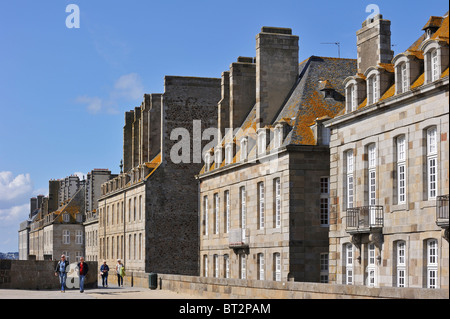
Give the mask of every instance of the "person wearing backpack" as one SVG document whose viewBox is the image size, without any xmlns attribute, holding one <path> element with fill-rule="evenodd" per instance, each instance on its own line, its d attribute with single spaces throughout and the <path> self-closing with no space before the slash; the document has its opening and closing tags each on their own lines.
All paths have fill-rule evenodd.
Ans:
<svg viewBox="0 0 450 319">
<path fill-rule="evenodd" d="M 117 277 L 118 281 L 118 285 L 119 287 L 123 287 L 123 278 L 125 275 L 125 267 L 122 263 L 120 259 L 118 259 L 117 262 L 115 269 L 116 269 Z"/>
</svg>

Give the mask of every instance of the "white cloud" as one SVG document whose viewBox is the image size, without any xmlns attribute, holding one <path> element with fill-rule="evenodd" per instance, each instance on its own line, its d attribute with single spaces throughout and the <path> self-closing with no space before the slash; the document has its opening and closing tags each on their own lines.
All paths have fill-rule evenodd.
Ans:
<svg viewBox="0 0 450 319">
<path fill-rule="evenodd" d="M 15 177 L 14 177 L 12 172 L 6 171 L 2 171 L 0 174 L 0 202 L 14 202 L 18 200 L 24 199 L 24 197 L 29 196 L 33 189 L 33 185 L 29 174 L 21 174 Z"/>
<path fill-rule="evenodd" d="M 77 103 L 86 105 L 87 111 L 92 114 L 104 113 L 113 114 L 117 114 L 118 110 L 119 104 L 123 102 L 129 102 L 143 98 L 144 92 L 144 88 L 140 76 L 136 73 L 131 73 L 119 77 L 115 82 L 113 87 L 109 90 L 109 96 L 106 98 L 83 96 L 79 96 L 76 100 Z"/>
<path fill-rule="evenodd" d="M 19 223 L 27 219 L 29 214 L 30 209 L 30 205 L 28 204 L 18 206 L 14 206 L 10 208 L 4 209 L 0 209 L 0 221 L 2 225 L 2 228 L 8 226 L 13 226 L 18 228 L 19 227 Z"/>
<path fill-rule="evenodd" d="M 144 89 L 139 76 L 137 73 L 132 73 L 125 75 L 121 76 L 116 82 L 114 86 L 115 90 L 114 93 L 125 98 L 132 99 L 132 100 L 142 98 L 144 93 Z"/>
<path fill-rule="evenodd" d="M 94 114 L 98 113 L 102 110 L 102 106 L 103 102 L 102 101 L 99 97 L 95 97 L 81 96 L 76 99 L 76 102 L 82 104 L 87 104 L 87 107 L 86 107 L 89 113 Z"/>
</svg>

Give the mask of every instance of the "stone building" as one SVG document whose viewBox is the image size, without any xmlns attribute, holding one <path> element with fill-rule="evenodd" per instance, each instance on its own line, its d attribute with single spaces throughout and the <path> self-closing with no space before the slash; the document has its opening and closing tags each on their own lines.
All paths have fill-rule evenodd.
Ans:
<svg viewBox="0 0 450 319">
<path fill-rule="evenodd" d="M 299 64 L 298 57 L 298 37 L 292 34 L 291 29 L 264 27 L 256 38 L 256 58 L 239 57 L 222 76 L 222 98 L 218 105 L 218 141 L 205 155 L 205 165 L 198 176 L 201 207 L 200 242 L 200 262 L 201 276 L 208 277 L 284 281 L 290 280 L 316 282 L 328 282 L 328 227 L 329 133 L 322 125 L 323 120 L 333 117 L 345 108 L 343 80 L 356 71 L 356 61 L 349 59 L 326 58 L 313 56 Z"/>
<path fill-rule="evenodd" d="M 104 169 L 95 169 L 87 174 L 85 182 L 86 189 L 85 194 L 85 206 L 84 229 L 85 252 L 84 255 L 86 261 L 98 261 L 98 200 L 101 195 L 101 185 L 113 178 L 117 177 L 117 175 L 111 174 L 111 171 Z"/>
<path fill-rule="evenodd" d="M 390 43 L 390 22 L 379 15 L 364 23 L 357 33 L 358 72 L 344 80 L 346 95 L 346 108 L 342 115 L 325 122 L 325 126 L 331 130 L 330 149 L 330 205 L 330 282 L 351 285 L 438 288 L 449 289 L 448 201 L 449 187 L 449 79 L 448 75 L 449 55 L 448 14 L 442 17 L 431 17 L 423 29 L 424 34 L 406 50 L 394 56 Z"/>
<path fill-rule="evenodd" d="M 175 274 L 198 275 L 198 187 L 195 176 L 201 168 L 201 150 L 206 142 L 202 140 L 201 132 L 214 124 L 212 119 L 217 118 L 217 104 L 220 99 L 220 79 L 206 78 L 165 76 L 164 94 L 146 94 L 142 105 L 125 114 L 123 149 L 123 172 L 117 177 L 102 185 L 102 195 L 98 202 L 99 224 L 99 258 L 104 259 L 111 265 L 115 265 L 117 259 L 122 259 L 130 276 L 152 272 Z M 179 155 L 178 150 L 182 150 L 186 153 Z"/>
<path fill-rule="evenodd" d="M 103 169 L 96 169 L 89 173 L 86 180 L 80 181 L 79 177 L 73 175 L 62 179 L 49 181 L 49 197 L 39 196 L 30 200 L 30 215 L 28 220 L 21 223 L 19 231 L 20 260 L 26 260 L 30 258 L 39 260 L 50 259 L 59 259 L 60 254 L 65 254 L 70 261 L 74 262 L 86 254 L 85 247 L 85 227 L 84 222 L 87 215 L 92 217 L 92 212 L 95 212 L 101 184 L 111 178 L 111 172 Z M 86 226 L 88 234 L 91 239 L 92 230 Z M 92 252 L 88 250 L 89 256 L 96 256 Z"/>
</svg>

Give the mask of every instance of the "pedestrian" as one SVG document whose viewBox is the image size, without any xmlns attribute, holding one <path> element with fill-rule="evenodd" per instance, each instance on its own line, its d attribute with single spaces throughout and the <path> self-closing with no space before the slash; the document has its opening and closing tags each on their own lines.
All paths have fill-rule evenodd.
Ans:
<svg viewBox="0 0 450 319">
<path fill-rule="evenodd" d="M 100 268 L 100 272 L 102 279 L 102 286 L 105 287 L 105 286 L 108 287 L 108 278 L 109 266 L 107 264 L 106 260 L 104 260 L 103 263 Z"/>
<path fill-rule="evenodd" d="M 123 287 L 123 278 L 125 275 L 125 267 L 122 263 L 120 259 L 118 259 L 117 262 L 115 269 L 116 269 L 117 277 L 118 281 L 118 285 L 119 287 Z"/>
<path fill-rule="evenodd" d="M 67 276 L 67 273 L 69 269 L 69 263 L 66 259 L 64 253 L 62 256 L 61 254 L 61 259 L 57 264 L 55 271 L 55 276 L 59 276 L 60 283 L 61 287 L 61 292 L 65 293 L 65 288 Z"/>
<path fill-rule="evenodd" d="M 78 273 L 79 273 L 80 289 L 80 293 L 83 293 L 84 291 L 84 286 L 85 278 L 89 270 L 88 264 L 84 261 L 84 257 L 82 257 L 81 256 L 80 261 L 77 265 Z"/>
</svg>

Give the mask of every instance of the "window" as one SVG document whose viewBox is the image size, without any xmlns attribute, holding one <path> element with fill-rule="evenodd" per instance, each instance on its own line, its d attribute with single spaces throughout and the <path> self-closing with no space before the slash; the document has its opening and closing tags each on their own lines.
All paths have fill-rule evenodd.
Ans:
<svg viewBox="0 0 450 319">
<path fill-rule="evenodd" d="M 139 220 L 142 220 L 142 196 L 140 196 L 139 199 Z"/>
<path fill-rule="evenodd" d="M 216 169 L 219 168 L 222 162 L 222 150 L 223 149 L 219 148 L 215 151 L 215 167 Z"/>
<path fill-rule="evenodd" d="M 321 254 L 320 255 L 320 283 L 328 283 L 329 269 L 329 254 L 327 253 L 323 253 Z"/>
<path fill-rule="evenodd" d="M 274 258 L 273 256 L 274 262 L 273 260 L 274 270 L 274 281 L 281 281 L 281 257 L 280 253 L 274 253 Z"/>
<path fill-rule="evenodd" d="M 368 78 L 367 82 L 368 88 L 368 105 L 376 103 L 379 101 L 379 86 L 377 76 L 376 74 Z"/>
<path fill-rule="evenodd" d="M 206 166 L 205 171 L 207 172 L 211 170 L 211 155 L 208 153 L 206 153 L 205 156 L 205 164 Z"/>
<path fill-rule="evenodd" d="M 258 223 L 259 229 L 264 229 L 265 223 L 265 194 L 264 183 L 260 182 L 262 183 L 258 183 Z"/>
<path fill-rule="evenodd" d="M 226 254 L 224 256 L 224 278 L 230 278 L 230 263 L 229 256 L 230 255 Z"/>
<path fill-rule="evenodd" d="M 351 97 L 351 110 L 354 111 L 356 110 L 358 105 L 357 104 L 357 98 L 356 89 L 357 89 L 356 85 L 352 85 L 350 89 Z"/>
<path fill-rule="evenodd" d="M 407 70 L 407 65 L 408 64 L 404 63 L 400 66 L 401 76 L 401 83 L 402 93 L 404 93 L 408 91 L 409 89 L 409 84 Z"/>
<path fill-rule="evenodd" d="M 217 254 L 216 253 L 213 257 L 214 268 L 214 272 L 213 276 L 216 278 L 220 277 L 219 276 L 219 260 L 218 260 L 219 258 Z"/>
<path fill-rule="evenodd" d="M 358 108 L 357 97 L 357 88 L 356 84 L 351 84 L 353 85 L 348 85 L 346 90 L 347 110 L 348 114 L 349 113 L 356 110 Z"/>
<path fill-rule="evenodd" d="M 203 206 L 204 216 L 204 228 L 203 233 L 204 235 L 208 235 L 208 197 L 206 196 L 204 196 Z"/>
<path fill-rule="evenodd" d="M 351 150 L 347 152 L 346 156 L 347 164 L 347 174 L 346 179 L 347 183 L 346 187 L 347 193 L 347 208 L 353 208 L 354 196 L 354 160 L 353 151 Z"/>
<path fill-rule="evenodd" d="M 369 160 L 368 176 L 369 188 L 368 186 L 369 192 L 369 206 L 373 206 L 376 205 L 376 167 L 377 163 L 376 156 L 377 158 L 376 151 L 376 146 L 375 144 L 371 144 L 368 148 L 368 162 Z"/>
<path fill-rule="evenodd" d="M 274 141 L 274 147 L 276 148 L 280 148 L 283 143 L 283 131 L 282 127 L 278 126 L 275 128 Z"/>
<path fill-rule="evenodd" d="M 406 243 L 403 241 L 399 241 L 396 246 L 397 252 L 397 281 L 396 286 L 399 287 L 405 287 L 406 275 Z"/>
<path fill-rule="evenodd" d="M 77 231 L 76 232 L 76 244 L 83 244 L 83 231 L 79 230 Z"/>
<path fill-rule="evenodd" d="M 258 154 L 261 155 L 266 153 L 266 132 L 265 130 L 261 130 L 258 134 Z"/>
<path fill-rule="evenodd" d="M 260 253 L 257 255 L 258 271 L 258 280 L 265 280 L 265 265 L 264 254 Z"/>
<path fill-rule="evenodd" d="M 406 204 L 406 143 L 405 136 L 401 136 L 397 138 L 397 192 L 398 204 Z"/>
<path fill-rule="evenodd" d="M 438 80 L 440 77 L 439 67 L 438 52 L 439 51 L 435 50 L 431 52 L 431 80 L 434 81 Z"/>
<path fill-rule="evenodd" d="M 230 201 L 230 193 L 229 191 L 225 191 L 224 195 L 225 199 L 225 223 L 224 221 L 225 229 L 225 233 L 228 233 L 230 228 L 230 208 L 231 210 Z"/>
<path fill-rule="evenodd" d="M 244 137 L 241 141 L 241 148 L 240 159 L 241 161 L 245 161 L 247 159 L 248 153 L 248 141 L 247 137 Z"/>
<path fill-rule="evenodd" d="M 274 207 L 275 212 L 274 217 L 274 222 L 275 228 L 281 228 L 281 179 L 277 177 L 274 181 L 274 196 L 275 200 Z"/>
<path fill-rule="evenodd" d="M 240 275 L 240 279 L 246 279 L 246 255 L 244 254 L 240 254 L 239 257 L 239 261 Z"/>
<path fill-rule="evenodd" d="M 435 126 L 427 130 L 427 182 L 428 196 L 428 200 L 432 200 L 436 199 L 437 191 L 437 130 Z"/>
<path fill-rule="evenodd" d="M 353 248 L 352 244 L 347 244 L 344 246 L 345 250 L 344 258 L 345 272 L 345 279 L 344 283 L 347 285 L 353 285 Z"/>
<path fill-rule="evenodd" d="M 214 196 L 214 234 L 218 234 L 219 232 L 219 207 L 220 209 L 219 200 L 219 196 L 220 195 L 216 194 Z"/>
<path fill-rule="evenodd" d="M 68 230 L 63 230 L 63 244 L 70 244 L 70 231 Z"/>
<path fill-rule="evenodd" d="M 438 288 L 437 280 L 438 278 L 438 249 L 437 240 L 435 239 L 431 239 L 427 241 L 427 288 L 431 289 L 435 289 Z"/>
<path fill-rule="evenodd" d="M 207 255 L 204 255 L 203 258 L 203 275 L 204 277 L 208 277 L 208 259 Z"/>
<path fill-rule="evenodd" d="M 134 219 L 132 220 L 136 221 L 136 215 L 137 217 L 136 213 L 137 201 L 136 197 L 134 197 L 133 202 L 134 206 L 133 207 L 133 217 Z"/>
<path fill-rule="evenodd" d="M 329 226 L 329 178 L 327 177 L 322 177 L 320 180 L 320 222 L 321 226 Z"/>
<path fill-rule="evenodd" d="M 226 164 L 228 165 L 233 163 L 233 144 L 227 144 L 226 149 Z"/>
<path fill-rule="evenodd" d="M 240 225 L 242 229 L 245 229 L 246 227 L 246 192 L 245 187 L 241 187 L 240 190 Z"/>
<path fill-rule="evenodd" d="M 63 222 L 70 222 L 70 217 L 69 213 L 64 213 L 63 216 Z"/>
<path fill-rule="evenodd" d="M 372 242 L 368 246 L 368 262 L 367 273 L 368 271 L 367 285 L 370 287 L 374 287 L 376 284 L 376 277 L 375 250 L 375 246 Z"/>
</svg>

